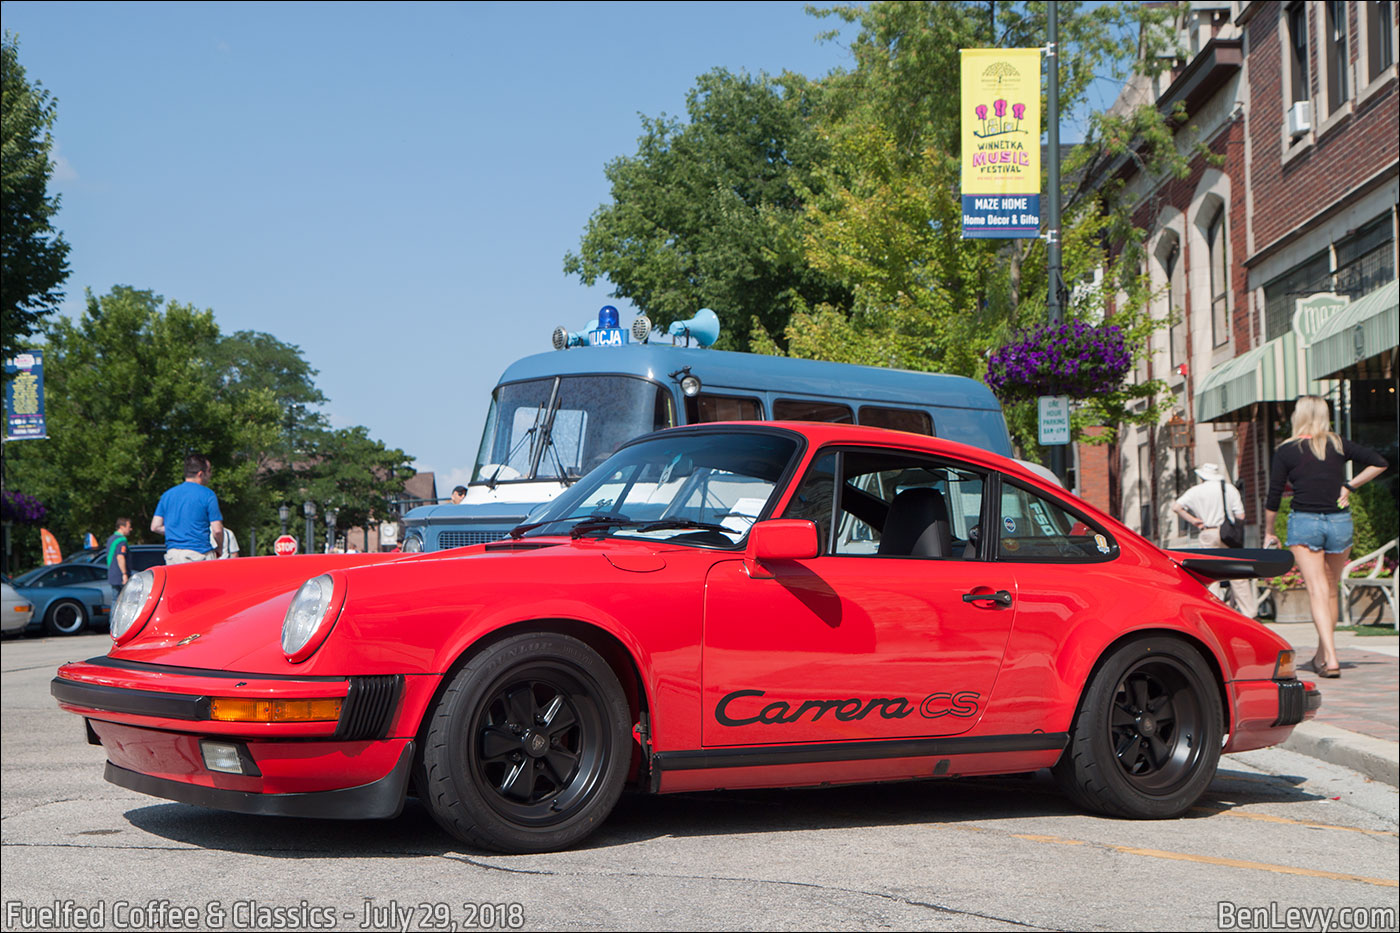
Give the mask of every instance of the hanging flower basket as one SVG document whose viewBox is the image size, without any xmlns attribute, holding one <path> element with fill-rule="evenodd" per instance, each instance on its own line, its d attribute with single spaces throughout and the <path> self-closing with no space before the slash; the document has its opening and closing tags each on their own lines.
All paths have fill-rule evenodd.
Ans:
<svg viewBox="0 0 1400 933">
<path fill-rule="evenodd" d="M 989 360 L 985 381 L 999 397 L 1005 400 L 1029 399 L 1041 396 L 1068 396 L 1074 398 L 1087 398 L 1117 389 L 1131 368 L 1132 359 L 1119 327 L 1112 325 L 1093 326 L 1080 321 L 1071 321 L 1058 325 L 1046 325 L 1028 332 L 994 352 Z"/>
<path fill-rule="evenodd" d="M 43 521 L 48 512 L 47 508 L 35 498 L 24 494 L 5 490 L 0 498 L 0 517 L 3 521 L 24 524 L 37 524 Z"/>
</svg>

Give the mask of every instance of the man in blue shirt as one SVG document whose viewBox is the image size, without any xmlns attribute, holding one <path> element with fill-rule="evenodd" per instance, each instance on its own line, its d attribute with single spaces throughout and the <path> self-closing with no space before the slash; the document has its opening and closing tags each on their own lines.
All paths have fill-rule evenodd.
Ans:
<svg viewBox="0 0 1400 933">
<path fill-rule="evenodd" d="M 208 459 L 198 454 L 191 454 L 185 459 L 184 482 L 166 491 L 159 500 L 151 524 L 151 531 L 164 535 L 166 539 L 166 564 L 174 564 L 210 559 L 217 555 L 223 539 L 223 524 L 216 494 L 207 487 L 212 470 Z"/>
</svg>

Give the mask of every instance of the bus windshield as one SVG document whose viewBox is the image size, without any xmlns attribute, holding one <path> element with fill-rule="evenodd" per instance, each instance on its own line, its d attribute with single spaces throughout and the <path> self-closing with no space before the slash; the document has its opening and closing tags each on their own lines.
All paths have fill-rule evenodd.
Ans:
<svg viewBox="0 0 1400 933">
<path fill-rule="evenodd" d="M 499 385 L 493 394 L 471 482 L 492 485 L 503 482 L 537 480 L 558 480 L 565 483 L 582 476 L 609 456 L 622 444 L 642 434 L 676 425 L 676 413 L 671 392 L 659 385 L 641 378 L 611 375 L 569 375 Z"/>
</svg>

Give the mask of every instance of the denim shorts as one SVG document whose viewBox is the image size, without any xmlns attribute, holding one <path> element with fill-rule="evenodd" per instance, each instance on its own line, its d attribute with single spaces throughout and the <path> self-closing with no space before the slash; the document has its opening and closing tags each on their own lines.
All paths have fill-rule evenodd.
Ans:
<svg viewBox="0 0 1400 933">
<path fill-rule="evenodd" d="M 1353 545 L 1353 520 L 1349 510 L 1332 513 L 1294 512 L 1289 516 L 1286 546 L 1304 545 L 1313 551 L 1324 551 L 1329 554 L 1340 554 Z"/>
</svg>

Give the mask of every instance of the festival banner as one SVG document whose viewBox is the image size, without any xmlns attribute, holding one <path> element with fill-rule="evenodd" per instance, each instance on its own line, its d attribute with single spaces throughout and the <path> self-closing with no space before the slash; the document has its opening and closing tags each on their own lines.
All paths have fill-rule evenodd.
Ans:
<svg viewBox="0 0 1400 933">
<path fill-rule="evenodd" d="M 44 409 L 43 368 L 42 350 L 20 352 L 12 359 L 5 362 L 6 383 L 4 393 L 6 423 L 4 440 L 39 439 L 47 437 Z"/>
<path fill-rule="evenodd" d="M 1040 100 L 1041 48 L 1023 49 L 961 49 L 961 189 L 964 238 L 1035 238 L 1040 234 L 1041 122 Z"/>
<path fill-rule="evenodd" d="M 43 561 L 45 565 L 59 564 L 62 560 L 62 553 L 56 537 L 47 528 L 41 528 L 40 532 Z"/>
</svg>

